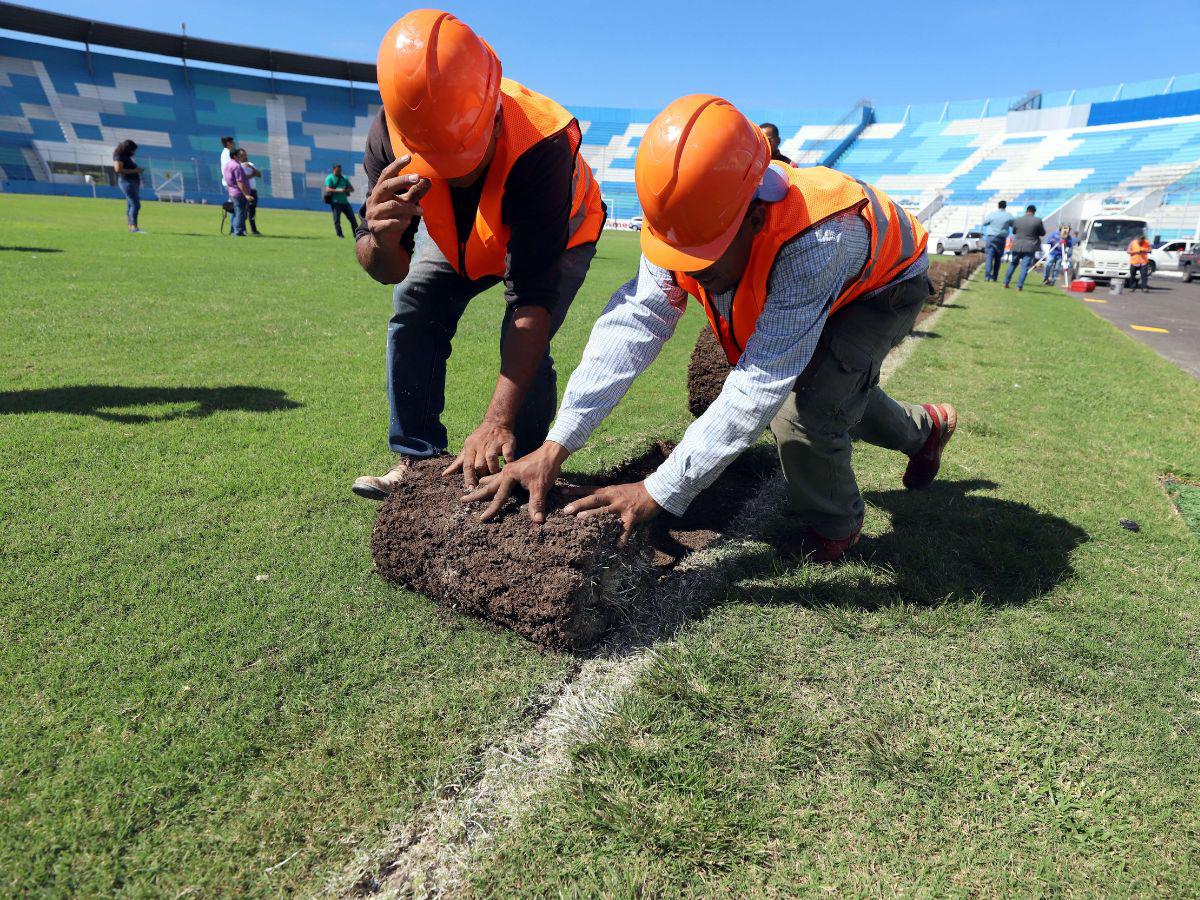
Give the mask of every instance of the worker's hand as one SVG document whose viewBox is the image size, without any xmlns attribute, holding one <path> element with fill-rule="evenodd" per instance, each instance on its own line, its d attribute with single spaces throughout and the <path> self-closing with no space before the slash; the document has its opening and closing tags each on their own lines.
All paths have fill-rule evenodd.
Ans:
<svg viewBox="0 0 1200 900">
<path fill-rule="evenodd" d="M 491 503 L 480 516 L 480 521 L 488 521 L 499 512 L 516 487 L 523 487 L 529 494 L 528 510 L 533 524 L 542 524 L 545 520 L 545 506 L 547 497 L 568 454 L 567 450 L 555 442 L 547 441 L 538 450 L 504 466 L 499 473 L 483 477 L 475 490 L 462 498 L 463 503 L 491 499 Z"/>
<path fill-rule="evenodd" d="M 401 170 L 411 162 L 411 157 L 407 155 L 398 158 L 383 170 L 374 188 L 368 196 L 365 205 L 365 223 L 375 242 L 378 246 L 396 245 L 415 217 L 423 216 L 423 210 L 419 203 L 432 184 L 429 180 L 415 174 L 400 174 Z"/>
<path fill-rule="evenodd" d="M 623 524 L 623 531 L 619 543 L 624 547 L 637 525 L 654 518 L 662 512 L 662 508 L 648 492 L 643 481 L 606 487 L 570 487 L 566 489 L 567 493 L 581 497 L 563 508 L 563 513 L 584 518 L 608 512 L 617 515 Z"/>
<path fill-rule="evenodd" d="M 466 440 L 459 455 L 441 474 L 445 477 L 459 471 L 463 473 L 464 489 L 474 489 L 477 485 L 479 475 L 499 473 L 501 469 L 500 460 L 501 456 L 507 462 L 512 460 L 515 454 L 515 436 L 509 424 L 485 419 Z"/>
</svg>

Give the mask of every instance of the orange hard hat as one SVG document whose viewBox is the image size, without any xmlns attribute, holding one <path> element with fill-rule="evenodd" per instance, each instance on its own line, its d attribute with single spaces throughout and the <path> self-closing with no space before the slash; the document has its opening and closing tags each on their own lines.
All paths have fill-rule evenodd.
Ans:
<svg viewBox="0 0 1200 900">
<path fill-rule="evenodd" d="M 762 132 L 729 102 L 715 96 L 698 94 L 683 97 L 669 104 L 649 125 L 638 150 L 635 166 L 635 186 L 644 213 L 641 247 L 648 261 L 667 269 L 686 272 L 702 270 L 720 258 L 734 238 L 770 162 L 770 148 Z"/>
<path fill-rule="evenodd" d="M 377 58 L 377 79 L 395 155 L 412 154 L 417 171 L 423 168 L 442 178 L 456 178 L 470 173 L 482 162 L 491 141 L 494 118 L 500 104 L 501 64 L 491 47 L 455 16 L 444 11 L 421 9 L 410 12 L 393 24 L 384 37 Z"/>
</svg>

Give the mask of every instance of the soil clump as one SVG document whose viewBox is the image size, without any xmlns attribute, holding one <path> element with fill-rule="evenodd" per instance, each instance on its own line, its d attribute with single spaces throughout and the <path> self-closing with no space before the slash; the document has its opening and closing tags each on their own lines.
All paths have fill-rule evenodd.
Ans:
<svg viewBox="0 0 1200 900">
<path fill-rule="evenodd" d="M 533 528 L 521 499 L 511 498 L 497 519 L 484 524 L 477 519 L 485 504 L 462 504 L 462 480 L 439 476 L 446 460 L 417 461 L 403 483 L 383 504 L 372 532 L 372 552 L 378 574 L 444 606 L 505 627 L 546 649 L 582 649 L 594 645 L 617 618 L 645 595 L 648 588 L 685 556 L 718 540 L 775 462 L 769 448 L 754 448 L 729 467 L 719 480 L 697 498 L 682 518 L 664 514 L 639 530 L 624 548 L 619 547 L 620 521 L 607 515 L 582 520 L 559 512 L 571 500 L 561 489 L 571 483 L 613 484 L 640 480 L 657 468 L 673 448 L 669 443 L 658 443 L 636 458 L 596 477 L 563 479 L 549 499 L 546 523 Z"/>
</svg>

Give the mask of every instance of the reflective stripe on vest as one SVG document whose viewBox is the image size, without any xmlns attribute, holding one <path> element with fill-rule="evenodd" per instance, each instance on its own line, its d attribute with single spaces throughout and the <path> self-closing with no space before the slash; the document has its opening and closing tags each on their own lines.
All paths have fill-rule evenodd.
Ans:
<svg viewBox="0 0 1200 900">
<path fill-rule="evenodd" d="M 924 254 L 928 238 L 924 227 L 880 190 L 829 168 L 780 169 L 789 179 L 789 190 L 782 200 L 767 204 L 766 223 L 753 241 L 749 262 L 738 284 L 728 322 L 718 315 L 708 293 L 692 278 L 684 273 L 674 272 L 677 283 L 700 302 L 731 364 L 736 364 L 757 324 L 767 298 L 767 283 L 773 263 L 782 246 L 799 235 L 843 213 L 854 211 L 861 216 L 869 236 L 868 254 L 861 271 L 847 281 L 830 308 L 830 315 L 851 301 L 886 286 Z"/>
<path fill-rule="evenodd" d="M 467 240 L 460 244 L 448 182 L 415 164 L 405 170 L 430 178 L 431 187 L 421 202 L 425 225 L 431 237 L 456 271 L 472 279 L 504 275 L 510 232 L 502 217 L 504 189 L 513 166 L 522 155 L 543 140 L 561 133 L 567 134 L 574 157 L 571 209 L 566 248 L 597 240 L 603 227 L 604 213 L 599 187 L 587 163 L 579 153 L 581 134 L 578 123 L 569 112 L 552 100 L 508 79 L 501 79 L 501 122 L 494 155 L 485 178 L 473 226 Z M 401 137 L 394 132 L 390 134 L 394 156 L 399 157 L 407 152 Z"/>
</svg>

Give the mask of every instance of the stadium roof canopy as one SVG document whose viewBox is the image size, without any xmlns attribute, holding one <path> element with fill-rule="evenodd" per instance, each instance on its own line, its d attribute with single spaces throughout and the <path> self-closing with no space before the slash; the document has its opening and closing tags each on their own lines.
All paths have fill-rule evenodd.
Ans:
<svg viewBox="0 0 1200 900">
<path fill-rule="evenodd" d="M 375 84 L 376 68 L 373 64 L 221 42 L 119 25 L 41 10 L 0 1 L 0 28 L 59 39 L 190 60 L 235 66 L 272 72 Z"/>
</svg>

